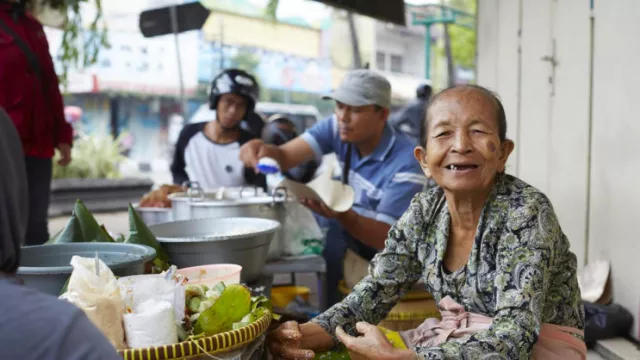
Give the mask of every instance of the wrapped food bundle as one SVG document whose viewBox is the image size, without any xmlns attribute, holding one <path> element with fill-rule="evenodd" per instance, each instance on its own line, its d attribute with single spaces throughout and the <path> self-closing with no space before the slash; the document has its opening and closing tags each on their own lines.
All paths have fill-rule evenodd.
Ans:
<svg viewBox="0 0 640 360">
<path fill-rule="evenodd" d="M 169 266 L 169 257 L 166 251 L 158 242 L 156 238 L 133 207 L 129 204 L 129 227 L 130 231 L 129 236 L 125 239 L 124 235 L 120 235 L 114 239 L 107 231 L 104 226 L 99 225 L 97 221 L 81 200 L 77 200 L 74 209 L 73 213 L 65 227 L 50 239 L 46 244 L 58 244 L 76 242 L 113 242 L 135 244 L 150 246 L 156 250 L 156 257 L 153 262 L 153 266 L 147 271 L 157 273 L 167 269 Z"/>
<path fill-rule="evenodd" d="M 161 187 L 146 194 L 140 201 L 139 206 L 142 207 L 169 208 L 171 208 L 172 204 L 168 197 L 170 194 L 184 191 L 184 187 L 177 185 L 162 185 Z"/>
<path fill-rule="evenodd" d="M 103 261 L 85 257 L 73 256 L 71 262 L 73 269 L 68 285 L 67 292 L 60 297 L 66 300 L 83 310 L 91 322 L 103 333 L 116 349 L 126 349 L 123 319 L 124 305 L 116 279 L 110 268 Z M 98 263 L 98 269 L 95 268 Z"/>
</svg>

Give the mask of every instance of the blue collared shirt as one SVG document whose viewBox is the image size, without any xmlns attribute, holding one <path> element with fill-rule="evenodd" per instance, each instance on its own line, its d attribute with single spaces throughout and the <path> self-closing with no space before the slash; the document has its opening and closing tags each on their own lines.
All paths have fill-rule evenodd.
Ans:
<svg viewBox="0 0 640 360">
<path fill-rule="evenodd" d="M 424 189 L 427 180 L 413 154 L 415 143 L 405 135 L 397 132 L 387 124 L 380 142 L 372 154 L 361 158 L 357 151 L 352 151 L 351 166 L 349 174 L 349 183 L 355 190 L 355 202 L 353 208 L 360 215 L 391 225 L 395 223 L 407 209 L 413 197 Z M 310 145 L 316 154 L 317 160 L 321 160 L 323 155 L 335 153 L 342 167 L 345 161 L 348 145 L 340 140 L 337 120 L 334 115 L 319 122 L 301 136 Z"/>
</svg>

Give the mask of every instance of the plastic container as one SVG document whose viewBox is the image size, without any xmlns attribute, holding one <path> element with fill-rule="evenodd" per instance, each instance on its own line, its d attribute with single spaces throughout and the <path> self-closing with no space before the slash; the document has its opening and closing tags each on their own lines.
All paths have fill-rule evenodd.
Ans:
<svg viewBox="0 0 640 360">
<path fill-rule="evenodd" d="M 124 276 L 144 274 L 146 263 L 154 259 L 156 255 L 155 249 L 144 245 L 113 243 L 67 243 L 61 244 L 44 245 L 23 247 L 21 251 L 21 263 L 16 275 L 23 280 L 25 285 L 51 295 L 58 296 L 72 272 L 73 268 L 70 264 L 71 259 L 74 255 L 93 258 L 97 251 L 99 257 L 113 272 L 117 276 Z"/>
<path fill-rule="evenodd" d="M 222 281 L 225 285 L 236 284 L 240 284 L 242 266 L 234 264 L 215 264 L 211 265 L 207 265 L 185 268 L 177 270 L 177 274 L 180 274 L 188 278 L 188 284 L 201 285 L 205 285 L 209 287 L 213 287 Z"/>
<path fill-rule="evenodd" d="M 295 298 L 299 296 L 303 299 L 308 302 L 309 300 L 310 290 L 308 287 L 296 286 L 280 286 L 272 288 L 271 296 L 271 300 L 274 307 L 285 309 Z"/>
</svg>

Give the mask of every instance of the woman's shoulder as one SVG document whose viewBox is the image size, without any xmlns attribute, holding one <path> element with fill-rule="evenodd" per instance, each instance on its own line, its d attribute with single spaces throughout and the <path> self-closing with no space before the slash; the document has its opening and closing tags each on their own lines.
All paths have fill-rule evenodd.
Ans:
<svg viewBox="0 0 640 360">
<path fill-rule="evenodd" d="M 513 228 L 519 228 L 528 224 L 535 220 L 539 221 L 542 217 L 549 221 L 556 222 L 557 220 L 550 200 L 542 191 L 520 179 L 514 176 L 503 174 L 496 199 L 500 204 L 502 208 L 508 215 L 508 224 Z"/>
<path fill-rule="evenodd" d="M 438 210 L 444 197 L 444 193 L 442 189 L 438 187 L 435 187 L 430 189 L 420 192 L 415 195 L 403 217 L 405 221 L 409 221 L 415 223 L 423 223 L 431 218 L 431 215 Z"/>
</svg>

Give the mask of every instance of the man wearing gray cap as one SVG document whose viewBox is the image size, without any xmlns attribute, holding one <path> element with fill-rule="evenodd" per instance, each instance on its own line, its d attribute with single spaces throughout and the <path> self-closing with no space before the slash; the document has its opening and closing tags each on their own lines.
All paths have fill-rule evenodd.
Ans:
<svg viewBox="0 0 640 360">
<path fill-rule="evenodd" d="M 324 256 L 327 263 L 327 301 L 329 306 L 339 301 L 337 287 L 344 274 L 346 285 L 350 288 L 367 274 L 367 264 L 379 250 L 383 249 L 388 231 L 406 210 L 413 196 L 424 188 L 426 179 L 419 165 L 413 157 L 414 142 L 404 135 L 395 131 L 387 122 L 391 100 L 391 86 L 385 78 L 372 71 L 363 69 L 349 72 L 336 90 L 324 98 L 336 100 L 335 114 L 331 117 L 321 121 L 302 135 L 279 147 L 265 144 L 259 140 L 250 141 L 241 148 L 241 160 L 248 166 L 256 167 L 260 158 L 269 157 L 277 160 L 283 172 L 312 159 L 321 160 L 323 155 L 335 153 L 343 169 L 343 182 L 351 184 L 355 191 L 355 203 L 351 209 L 343 213 L 335 213 L 322 204 L 303 199 L 304 204 L 325 219 L 324 227 L 328 228 Z"/>
</svg>

